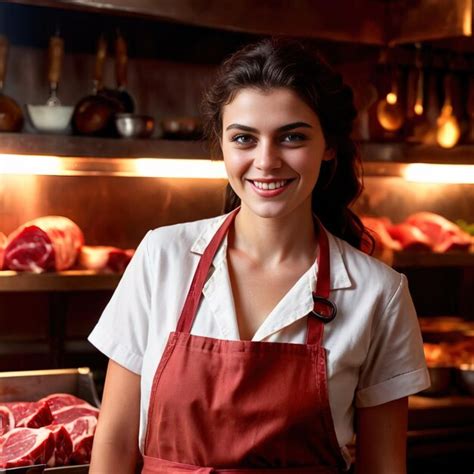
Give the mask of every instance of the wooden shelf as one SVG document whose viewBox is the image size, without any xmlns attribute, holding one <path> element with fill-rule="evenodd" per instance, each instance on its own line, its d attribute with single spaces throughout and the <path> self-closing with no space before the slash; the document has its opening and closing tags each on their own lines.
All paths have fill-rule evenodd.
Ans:
<svg viewBox="0 0 474 474">
<path fill-rule="evenodd" d="M 115 290 L 122 274 L 102 274 L 86 270 L 69 270 L 61 272 L 36 274 L 7 271 L 0 271 L 0 292 L 55 292 Z M 445 254 L 425 253 L 407 253 L 399 252 L 394 255 L 393 266 L 398 269 L 412 267 L 474 267 L 474 253 L 453 252 Z"/>
<path fill-rule="evenodd" d="M 199 141 L 187 141 L 152 139 L 132 139 L 118 138 L 86 137 L 67 135 L 35 134 L 20 133 L 1 133 L 0 153 L 26 155 L 50 155 L 64 157 L 88 157 L 92 159 L 97 158 L 178 158 L 209 159 L 209 153 L 205 144 Z"/>
<path fill-rule="evenodd" d="M 62 272 L 37 274 L 27 273 L 22 273 L 11 271 L 0 271 L 0 292 L 35 292 L 48 291 L 61 292 L 76 291 L 113 290 L 117 286 L 122 274 L 99 274 L 91 271 L 81 270 L 70 270 Z"/>
<path fill-rule="evenodd" d="M 443 254 L 427 252 L 395 252 L 392 266 L 396 268 L 419 267 L 470 267 L 474 266 L 474 252 L 450 252 Z"/>
</svg>

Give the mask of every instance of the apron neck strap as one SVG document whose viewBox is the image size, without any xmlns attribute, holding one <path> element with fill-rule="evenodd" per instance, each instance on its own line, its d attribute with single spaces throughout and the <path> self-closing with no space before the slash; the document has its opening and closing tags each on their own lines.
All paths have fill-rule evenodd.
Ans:
<svg viewBox="0 0 474 474">
<path fill-rule="evenodd" d="M 236 215 L 240 209 L 240 206 L 229 214 L 219 228 L 209 243 L 200 259 L 191 284 L 185 303 L 183 307 L 176 331 L 179 332 L 190 333 L 191 328 L 200 302 L 202 291 L 215 255 L 219 247 L 227 233 Z"/>
<path fill-rule="evenodd" d="M 228 215 L 215 234 L 209 243 L 200 259 L 196 270 L 180 316 L 176 330 L 178 332 L 190 333 L 192 325 L 200 303 L 203 288 L 215 255 L 240 209 L 241 208 L 237 208 Z M 322 225 L 318 223 L 318 267 L 316 289 L 313 295 L 315 303 L 314 311 L 316 311 L 317 299 L 328 299 L 330 291 L 330 278 L 329 245 L 327 235 Z M 313 312 L 308 315 L 308 327 L 307 344 L 321 344 L 324 325 L 320 318 L 315 317 Z"/>
</svg>

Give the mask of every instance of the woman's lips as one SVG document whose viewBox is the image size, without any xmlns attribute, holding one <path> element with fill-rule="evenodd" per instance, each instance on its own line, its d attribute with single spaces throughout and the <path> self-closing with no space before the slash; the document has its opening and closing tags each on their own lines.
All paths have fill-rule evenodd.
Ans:
<svg viewBox="0 0 474 474">
<path fill-rule="evenodd" d="M 273 197 L 282 194 L 286 190 L 293 179 L 282 179 L 278 180 L 272 179 L 263 179 L 261 180 L 247 180 L 250 184 L 252 188 L 259 196 L 266 197 Z"/>
</svg>

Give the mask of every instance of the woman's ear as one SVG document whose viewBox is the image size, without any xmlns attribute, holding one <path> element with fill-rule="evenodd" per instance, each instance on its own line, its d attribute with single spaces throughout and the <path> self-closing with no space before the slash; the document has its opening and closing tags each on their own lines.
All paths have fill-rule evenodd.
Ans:
<svg viewBox="0 0 474 474">
<path fill-rule="evenodd" d="M 336 150 L 335 152 L 334 148 L 326 148 L 322 160 L 325 161 L 330 161 L 334 159 L 336 155 Z"/>
</svg>

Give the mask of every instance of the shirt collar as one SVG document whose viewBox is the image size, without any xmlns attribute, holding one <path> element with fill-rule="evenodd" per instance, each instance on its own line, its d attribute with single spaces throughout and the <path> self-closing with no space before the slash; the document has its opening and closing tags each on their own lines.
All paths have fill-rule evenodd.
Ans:
<svg viewBox="0 0 474 474">
<path fill-rule="evenodd" d="M 343 257 L 341 248 L 342 242 L 325 229 L 328 236 L 330 259 L 330 276 L 331 282 L 330 289 L 333 290 L 347 288 L 353 285 L 352 284 Z M 202 255 L 208 244 L 228 214 L 214 218 L 205 227 L 194 243 L 191 248 L 191 252 Z M 213 262 L 213 266 L 217 267 L 226 256 L 227 238 L 225 238 L 216 255 Z"/>
</svg>

